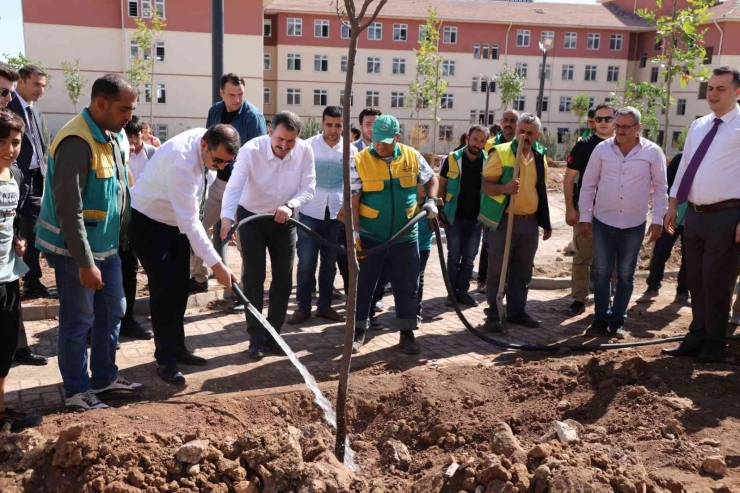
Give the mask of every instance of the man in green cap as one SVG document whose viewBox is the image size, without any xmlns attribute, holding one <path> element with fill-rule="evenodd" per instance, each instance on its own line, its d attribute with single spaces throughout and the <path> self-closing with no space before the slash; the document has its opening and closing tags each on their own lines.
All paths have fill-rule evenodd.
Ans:
<svg viewBox="0 0 740 493">
<path fill-rule="evenodd" d="M 428 212 L 428 219 L 436 218 L 438 212 L 434 198 L 437 194 L 438 182 L 436 175 L 424 158 L 414 148 L 398 143 L 402 136 L 398 120 L 390 115 L 377 116 L 373 126 L 373 144 L 359 152 L 351 163 L 350 175 L 352 192 L 353 220 L 355 227 L 355 237 L 360 267 L 358 285 L 355 334 L 353 352 L 358 353 L 365 339 L 365 332 L 369 326 L 369 317 L 373 293 L 385 266 L 392 286 L 395 302 L 396 326 L 400 331 L 399 347 L 404 353 L 412 355 L 421 353 L 412 332 L 418 328 L 417 305 L 420 265 L 418 243 L 418 229 L 417 224 L 398 241 L 382 252 L 369 256 L 363 256 L 362 249 L 370 249 L 387 241 L 409 223 L 417 212 L 417 183 L 424 185 L 427 197 L 422 209 Z"/>
</svg>

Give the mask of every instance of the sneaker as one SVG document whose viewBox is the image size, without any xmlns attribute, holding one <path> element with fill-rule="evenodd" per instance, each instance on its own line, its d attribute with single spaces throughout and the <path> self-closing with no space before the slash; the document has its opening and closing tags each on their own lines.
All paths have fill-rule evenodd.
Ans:
<svg viewBox="0 0 740 493">
<path fill-rule="evenodd" d="M 457 299 L 458 303 L 469 307 L 474 307 L 478 306 L 479 303 L 474 299 L 467 293 L 460 295 L 457 296 Z"/>
<path fill-rule="evenodd" d="M 445 305 L 449 307 L 454 308 L 455 304 L 455 300 L 450 296 L 448 295 L 445 300 L 444 303 Z"/>
<path fill-rule="evenodd" d="M 576 316 L 582 314 L 585 310 L 585 303 L 580 301 L 575 301 L 569 306 L 568 310 L 568 314 L 572 316 Z"/>
<path fill-rule="evenodd" d="M 740 312 L 737 312 L 733 311 L 732 315 L 729 321 L 730 324 L 736 325 L 740 325 Z"/>
<path fill-rule="evenodd" d="M 606 336 L 608 333 L 609 325 L 607 322 L 600 320 L 594 320 L 590 327 L 586 330 L 585 334 L 586 336 L 597 337 Z"/>
<path fill-rule="evenodd" d="M 480 279 L 477 283 L 476 292 L 480 293 L 481 294 L 485 294 L 487 290 L 486 285 L 486 281 L 481 281 Z"/>
<path fill-rule="evenodd" d="M 352 351 L 355 354 L 359 353 L 361 348 L 365 341 L 365 331 L 361 331 L 363 332 L 355 333 L 353 344 Z"/>
<path fill-rule="evenodd" d="M 624 327 L 624 321 L 613 321 L 609 323 L 608 331 L 608 335 L 617 339 L 621 340 L 625 338 L 626 334 Z"/>
<path fill-rule="evenodd" d="M 507 317 L 507 321 L 512 324 L 517 325 L 523 326 L 529 328 L 539 328 L 541 325 L 539 321 L 535 319 L 525 312 L 524 312 L 512 317 Z"/>
<path fill-rule="evenodd" d="M 123 376 L 119 375 L 115 381 L 106 387 L 99 389 L 92 389 L 91 392 L 96 395 L 105 397 L 106 396 L 123 395 L 125 396 L 137 394 L 144 390 L 143 385 L 139 383 L 129 381 Z"/>
<path fill-rule="evenodd" d="M 404 353 L 408 355 L 416 355 L 420 354 L 421 350 L 417 343 L 415 341 L 415 336 L 413 331 L 408 330 L 400 331 L 399 349 Z"/>
<path fill-rule="evenodd" d="M 496 317 L 497 318 L 489 318 L 485 321 L 484 328 L 486 331 L 494 333 L 504 333 L 506 332 L 503 324 L 500 318 Z"/>
<path fill-rule="evenodd" d="M 385 307 L 384 304 L 383 300 L 379 300 L 379 301 L 375 303 L 375 310 L 379 312 L 379 311 L 383 311 Z"/>
<path fill-rule="evenodd" d="M 229 313 L 236 314 L 241 314 L 245 312 L 245 306 L 239 301 L 238 301 L 228 307 L 227 310 Z"/>
<path fill-rule="evenodd" d="M 105 404 L 91 391 L 87 391 L 76 394 L 69 398 L 65 398 L 65 406 L 70 409 L 75 410 L 80 410 L 84 411 L 98 409 L 105 409 L 109 407 Z"/>
<path fill-rule="evenodd" d="M 0 430 L 2 430 L 6 424 L 10 424 L 10 431 L 14 433 L 23 430 L 23 429 L 38 426 L 42 421 L 42 416 L 35 414 L 29 414 L 18 412 L 10 408 L 6 407 L 4 411 L 0 411 Z"/>
<path fill-rule="evenodd" d="M 680 304 L 686 306 L 690 306 L 691 302 L 689 293 L 677 293 L 674 299 L 673 303 Z"/>
<path fill-rule="evenodd" d="M 189 290 L 190 294 L 201 293 L 208 291 L 208 281 L 203 282 L 199 282 L 195 279 L 191 277 L 190 282 Z"/>
<path fill-rule="evenodd" d="M 641 304 L 646 303 L 651 303 L 654 298 L 658 297 L 660 291 L 651 289 L 647 289 L 642 296 L 637 299 L 636 302 Z"/>
</svg>

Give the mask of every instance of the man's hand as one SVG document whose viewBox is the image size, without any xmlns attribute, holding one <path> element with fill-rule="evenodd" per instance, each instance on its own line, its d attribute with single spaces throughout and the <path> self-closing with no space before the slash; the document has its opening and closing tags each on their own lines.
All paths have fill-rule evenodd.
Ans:
<svg viewBox="0 0 740 493">
<path fill-rule="evenodd" d="M 278 208 L 275 212 L 275 216 L 274 221 L 280 224 L 284 224 L 288 222 L 292 215 L 293 211 L 286 205 L 285 205 Z"/>
<path fill-rule="evenodd" d="M 579 215 L 580 217 L 579 211 L 574 208 L 567 208 L 566 213 L 566 221 L 567 225 L 571 226 L 575 226 L 579 221 Z"/>
<path fill-rule="evenodd" d="M 517 178 L 516 180 L 512 180 L 505 184 L 504 189 L 505 189 L 505 193 L 509 195 L 515 195 L 519 192 L 520 186 L 520 179 Z"/>
<path fill-rule="evenodd" d="M 677 208 L 670 204 L 668 210 L 664 217 L 663 224 L 664 228 L 670 235 L 674 235 L 676 226 L 677 214 Z"/>
<path fill-rule="evenodd" d="M 740 224 L 739 222 L 736 228 L 735 239 L 736 243 L 740 243 Z"/>
<path fill-rule="evenodd" d="M 658 224 L 651 224 L 649 228 L 648 235 L 648 242 L 652 243 L 658 240 L 662 234 L 662 225 Z"/>
<path fill-rule="evenodd" d="M 587 239 L 591 239 L 593 235 L 592 223 L 583 222 L 579 222 L 579 231 L 580 235 Z"/>
<path fill-rule="evenodd" d="M 214 273 L 216 279 L 221 285 L 230 289 L 232 285 L 232 282 L 238 282 L 237 278 L 231 270 L 222 262 L 218 262 L 218 263 L 211 267 Z"/>
<path fill-rule="evenodd" d="M 438 210 L 436 204 L 436 200 L 433 198 L 427 198 L 423 206 L 422 210 L 427 211 L 427 219 L 433 219 L 438 217 Z"/>
<path fill-rule="evenodd" d="M 222 240 L 226 240 L 232 227 L 233 223 L 234 222 L 230 219 L 226 218 L 222 218 L 221 220 L 221 224 L 220 237 Z"/>
<path fill-rule="evenodd" d="M 366 258 L 366 256 L 365 255 L 361 255 L 362 250 L 362 246 L 361 239 L 359 233 L 355 231 L 354 234 L 355 242 L 355 246 L 357 254 L 357 259 L 360 260 Z"/>
<path fill-rule="evenodd" d="M 544 230 L 543 233 L 543 241 L 547 241 L 551 237 L 552 233 L 552 230 Z"/>
<path fill-rule="evenodd" d="M 26 241 L 18 236 L 14 236 L 13 241 L 14 248 L 15 254 L 19 257 L 23 257 L 25 253 L 26 249 Z"/>
<path fill-rule="evenodd" d="M 88 289 L 99 290 L 103 289 L 103 283 L 102 276 L 100 271 L 96 265 L 92 265 L 91 267 L 79 267 L 79 279 L 81 284 Z"/>
</svg>

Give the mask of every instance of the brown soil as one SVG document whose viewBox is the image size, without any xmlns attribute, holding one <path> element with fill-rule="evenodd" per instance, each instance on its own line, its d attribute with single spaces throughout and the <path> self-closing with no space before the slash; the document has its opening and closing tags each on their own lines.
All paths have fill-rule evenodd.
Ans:
<svg viewBox="0 0 740 493">
<path fill-rule="evenodd" d="M 730 363 L 697 369 L 681 360 L 658 357 L 658 347 L 588 355 L 559 354 L 546 357 L 529 353 L 502 355 L 496 367 L 441 367 L 433 365 L 398 373 L 398 368 L 374 366 L 357 372 L 352 378 L 349 410 L 350 436 L 360 470 L 356 475 L 343 468 L 332 455 L 333 439 L 306 391 L 258 397 L 244 393 L 133 404 L 105 411 L 47 416 L 42 427 L 16 435 L 0 435 L 0 490 L 4 492 L 196 492 L 455 492 L 701 492 L 736 491 L 740 484 L 740 396 L 729 390 L 737 378 L 737 347 L 731 351 Z M 554 432 L 557 420 L 568 424 L 578 436 L 573 442 L 562 442 Z M 326 385 L 330 399 L 334 400 L 334 385 Z M 453 463 L 459 465 L 454 473 L 445 474 Z"/>
</svg>

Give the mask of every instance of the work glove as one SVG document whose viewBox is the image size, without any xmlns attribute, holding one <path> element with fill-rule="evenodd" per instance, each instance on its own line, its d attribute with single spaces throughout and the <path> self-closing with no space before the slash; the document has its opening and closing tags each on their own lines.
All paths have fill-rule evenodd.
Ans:
<svg viewBox="0 0 740 493">
<path fill-rule="evenodd" d="M 361 239 L 360 236 L 359 232 L 354 232 L 355 245 L 357 253 L 357 260 L 361 260 L 367 257 L 365 255 L 361 255 L 362 249 Z"/>
<path fill-rule="evenodd" d="M 435 198 L 431 197 L 427 197 L 425 201 L 424 205 L 422 209 L 427 212 L 427 219 L 432 219 L 437 218 L 438 214 L 438 210 Z"/>
</svg>

